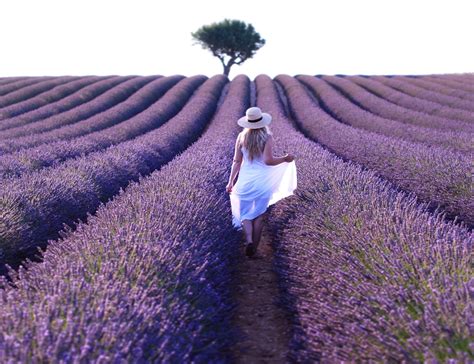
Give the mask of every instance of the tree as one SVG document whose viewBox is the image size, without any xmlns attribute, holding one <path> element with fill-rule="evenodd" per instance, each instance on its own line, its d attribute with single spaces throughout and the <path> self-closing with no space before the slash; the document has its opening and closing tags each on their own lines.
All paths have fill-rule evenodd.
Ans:
<svg viewBox="0 0 474 364">
<path fill-rule="evenodd" d="M 197 44 L 201 45 L 203 49 L 207 49 L 211 51 L 213 55 L 219 58 L 224 68 L 224 73 L 227 77 L 233 64 L 239 65 L 248 59 L 253 57 L 256 51 L 265 44 L 265 40 L 257 33 L 252 25 L 238 20 L 232 20 L 226 19 L 221 22 L 203 26 L 193 33 L 191 33 Z"/>
</svg>

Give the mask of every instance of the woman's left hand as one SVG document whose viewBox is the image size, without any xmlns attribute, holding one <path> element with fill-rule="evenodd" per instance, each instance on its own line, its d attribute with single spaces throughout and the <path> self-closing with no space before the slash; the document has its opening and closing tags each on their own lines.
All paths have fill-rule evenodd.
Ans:
<svg viewBox="0 0 474 364">
<path fill-rule="evenodd" d="M 230 183 L 228 183 L 226 187 L 226 191 L 229 193 L 231 193 L 233 185 Z"/>
</svg>

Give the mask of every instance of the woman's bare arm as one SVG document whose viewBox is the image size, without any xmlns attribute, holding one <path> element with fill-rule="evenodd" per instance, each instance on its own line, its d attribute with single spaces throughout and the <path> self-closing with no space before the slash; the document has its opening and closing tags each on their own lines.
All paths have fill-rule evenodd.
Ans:
<svg viewBox="0 0 474 364">
<path fill-rule="evenodd" d="M 233 161 L 231 169 L 231 173 L 229 179 L 229 184 L 232 185 L 235 178 L 240 169 L 241 164 L 243 159 L 243 155 L 241 150 L 239 146 L 239 139 L 240 135 L 238 136 L 236 140 L 234 154 Z"/>
<path fill-rule="evenodd" d="M 280 157 L 274 157 L 273 154 L 273 145 L 274 141 L 272 135 L 269 135 L 269 136 L 265 145 L 263 153 L 263 159 L 265 164 L 270 165 L 277 165 L 281 163 L 286 162 L 288 154 L 284 156 Z"/>
</svg>

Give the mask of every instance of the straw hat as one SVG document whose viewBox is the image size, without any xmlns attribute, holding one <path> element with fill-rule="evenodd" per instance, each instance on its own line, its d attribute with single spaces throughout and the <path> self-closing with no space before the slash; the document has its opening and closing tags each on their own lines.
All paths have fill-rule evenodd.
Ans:
<svg viewBox="0 0 474 364">
<path fill-rule="evenodd" d="M 261 109 L 257 107 L 251 107 L 246 110 L 246 115 L 240 118 L 237 122 L 239 126 L 246 128 L 254 129 L 261 128 L 265 126 L 270 124 L 272 119 L 271 115 L 267 113 L 262 113 Z"/>
</svg>

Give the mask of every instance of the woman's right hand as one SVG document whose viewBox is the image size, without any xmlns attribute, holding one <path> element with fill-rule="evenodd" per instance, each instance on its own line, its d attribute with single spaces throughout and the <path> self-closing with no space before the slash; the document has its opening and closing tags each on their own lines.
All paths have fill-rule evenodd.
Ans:
<svg viewBox="0 0 474 364">
<path fill-rule="evenodd" d="M 285 161 L 288 162 L 292 162 L 295 158 L 296 157 L 292 154 L 288 154 L 288 152 L 284 157 Z"/>
</svg>

